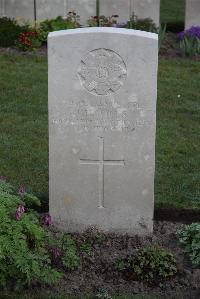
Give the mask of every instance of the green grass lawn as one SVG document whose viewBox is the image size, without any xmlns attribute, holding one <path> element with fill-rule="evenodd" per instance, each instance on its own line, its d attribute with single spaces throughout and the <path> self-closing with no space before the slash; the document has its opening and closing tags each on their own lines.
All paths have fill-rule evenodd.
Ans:
<svg viewBox="0 0 200 299">
<path fill-rule="evenodd" d="M 200 208 L 200 157 L 199 153 L 200 143 L 199 133 L 200 129 L 200 107 L 199 103 L 200 93 L 200 63 L 190 60 L 161 60 L 159 66 L 158 91 L 157 129 L 155 195 L 156 206 L 173 206 L 183 208 Z M 47 101 L 47 57 L 39 58 L 30 56 L 0 55 L 0 60 L 0 174 L 8 177 L 10 181 L 16 185 L 22 183 L 26 186 L 27 190 L 36 194 L 48 201 L 48 124 Z"/>
<path fill-rule="evenodd" d="M 161 23 L 178 22 L 184 22 L 185 18 L 185 0 L 161 0 L 161 9 L 160 13 Z"/>
</svg>

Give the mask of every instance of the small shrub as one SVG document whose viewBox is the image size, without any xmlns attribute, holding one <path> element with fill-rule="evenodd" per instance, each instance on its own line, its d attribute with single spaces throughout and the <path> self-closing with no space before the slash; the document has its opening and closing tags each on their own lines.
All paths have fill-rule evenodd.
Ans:
<svg viewBox="0 0 200 299">
<path fill-rule="evenodd" d="M 30 207 L 35 204 L 39 204 L 39 201 L 31 195 L 24 193 L 23 198 L 14 191 L 14 188 L 4 180 L 0 180 L 0 287 L 13 287 L 18 288 L 33 282 L 53 283 L 61 276 L 59 272 L 52 268 L 50 257 L 48 251 L 45 247 L 46 233 L 44 229 L 40 226 L 37 213 Z"/>
<path fill-rule="evenodd" d="M 178 36 L 178 37 L 180 41 L 180 48 L 183 55 L 184 56 L 186 56 L 191 57 L 196 55 L 200 55 L 200 26 L 192 26 L 192 27 L 185 31 L 179 33 Z"/>
<path fill-rule="evenodd" d="M 91 27 L 113 27 L 117 26 L 117 18 L 119 17 L 118 15 L 114 15 L 106 17 L 107 16 L 101 15 L 103 16 L 92 16 L 87 22 L 90 28 Z"/>
<path fill-rule="evenodd" d="M 40 23 L 40 25 L 38 31 L 38 37 L 41 42 L 47 42 L 47 38 L 49 33 L 55 31 L 70 29 L 74 29 L 80 27 L 79 20 L 80 17 L 73 11 L 74 12 L 69 12 L 66 19 L 65 19 L 60 16 L 59 16 L 55 19 L 50 20 L 46 20 Z"/>
<path fill-rule="evenodd" d="M 1 47 L 5 47 L 14 46 L 15 44 L 15 42 L 18 38 L 21 32 L 28 30 L 28 26 L 19 26 L 15 20 L 5 17 L 1 18 L 0 19 L 0 45 Z"/>
<path fill-rule="evenodd" d="M 182 244 L 184 248 L 186 253 L 188 253 L 192 262 L 195 266 L 200 266 L 200 223 L 194 223 L 190 225 L 189 225 L 182 229 L 178 230 L 177 235 L 178 238 L 180 243 Z"/>
<path fill-rule="evenodd" d="M 123 260 L 118 260 L 116 264 L 116 268 L 121 271 L 132 271 L 138 280 L 144 281 L 150 284 L 160 283 L 162 281 L 172 277 L 177 273 L 176 261 L 172 253 L 169 252 L 164 249 L 157 246 L 146 246 L 145 248 L 139 249 L 133 257 L 129 257 Z"/>
<path fill-rule="evenodd" d="M 21 185 L 17 192 L 3 177 L 0 177 L 0 288 L 18 288 L 38 282 L 51 284 L 57 282 L 62 275 L 56 268 L 57 262 L 61 263 L 66 269 L 74 269 L 79 266 L 80 261 L 76 251 L 76 246 L 71 237 L 61 233 L 57 238 L 46 228 L 52 224 L 51 217 L 46 214 L 40 219 L 44 227 L 40 226 L 40 221 L 38 213 L 32 208 L 36 205 L 40 205 L 40 201 L 36 197 L 25 192 L 25 188 Z"/>
<path fill-rule="evenodd" d="M 35 31 L 27 31 L 29 32 L 24 32 L 20 34 L 17 40 L 16 45 L 17 47 L 23 51 L 33 51 L 37 49 L 41 46 L 41 43 L 39 39 L 38 33 Z"/>
<path fill-rule="evenodd" d="M 127 24 L 127 28 L 132 29 L 144 31 L 156 33 L 158 32 L 158 28 L 157 27 L 154 23 L 152 19 L 148 18 L 144 19 L 138 19 L 138 17 L 133 13 L 131 17 L 129 22 Z"/>
</svg>

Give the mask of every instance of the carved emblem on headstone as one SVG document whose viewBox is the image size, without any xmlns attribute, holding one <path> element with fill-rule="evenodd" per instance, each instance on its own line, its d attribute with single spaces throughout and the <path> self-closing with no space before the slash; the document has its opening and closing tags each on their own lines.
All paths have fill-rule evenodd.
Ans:
<svg viewBox="0 0 200 299">
<path fill-rule="evenodd" d="M 80 66 L 78 72 L 79 77 L 82 85 L 86 90 L 95 95 L 100 96 L 104 95 L 105 96 L 114 93 L 120 89 L 123 85 L 127 75 L 127 71 L 126 66 L 122 58 L 118 54 L 111 50 L 100 48 L 102 49 L 97 49 L 90 52 L 81 60 Z"/>
</svg>

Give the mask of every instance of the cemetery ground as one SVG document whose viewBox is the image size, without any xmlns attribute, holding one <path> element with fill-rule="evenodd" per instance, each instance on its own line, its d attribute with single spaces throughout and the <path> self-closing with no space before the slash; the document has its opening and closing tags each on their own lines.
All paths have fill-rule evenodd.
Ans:
<svg viewBox="0 0 200 299">
<path fill-rule="evenodd" d="M 149 238 L 137 238 L 125 236 L 105 235 L 100 232 L 87 232 L 83 235 L 73 235 L 81 261 L 81 265 L 78 269 L 71 271 L 65 271 L 64 278 L 55 286 L 35 285 L 30 289 L 24 290 L 23 295 L 16 295 L 16 298 L 55 298 L 66 298 L 68 294 L 80 296 L 87 294 L 101 298 L 109 298 L 115 294 L 146 294 L 146 297 L 135 296 L 125 296 L 116 298 L 199 298 L 200 270 L 193 266 L 177 240 L 176 231 L 184 226 L 184 222 L 190 223 L 199 222 L 200 204 L 199 165 L 199 153 L 200 141 L 198 137 L 200 128 L 199 115 L 199 102 L 200 62 L 184 58 L 170 59 L 161 58 L 159 62 L 157 116 L 155 196 L 155 202 L 157 218 L 162 214 L 175 222 L 168 222 L 163 219 L 155 222 L 153 239 Z M 42 200 L 42 206 L 38 212 L 42 213 L 48 211 L 48 123 L 47 100 L 47 58 L 43 56 L 10 54 L 0 54 L 0 95 L 1 101 L 0 120 L 1 124 L 0 131 L 0 174 L 7 177 L 10 182 L 16 187 L 23 183 L 27 191 L 36 195 Z M 116 269 L 117 261 L 133 254 L 136 250 L 151 243 L 159 245 L 170 250 L 177 259 L 178 274 L 165 282 L 151 285 L 135 280 L 132 272 Z M 15 298 L 14 293 L 3 294 L 3 298 Z M 185 220 L 181 219 L 181 214 L 185 214 Z M 177 219 L 173 218 L 174 214 Z"/>
</svg>

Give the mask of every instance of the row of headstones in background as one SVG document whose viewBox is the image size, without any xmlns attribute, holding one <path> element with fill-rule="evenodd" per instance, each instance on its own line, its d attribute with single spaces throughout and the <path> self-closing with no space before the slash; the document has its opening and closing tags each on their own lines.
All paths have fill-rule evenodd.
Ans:
<svg viewBox="0 0 200 299">
<path fill-rule="evenodd" d="M 49 53 L 49 141 L 50 213 L 56 226 L 61 229 L 68 232 L 81 232 L 86 229 L 95 227 L 103 231 L 143 235 L 152 233 L 153 227 L 155 151 L 156 111 L 158 48 L 158 38 L 156 34 L 126 29 L 106 28 L 86 28 L 50 33 L 48 45 Z"/>
<path fill-rule="evenodd" d="M 130 19 L 130 15 L 134 12 L 139 18 L 151 18 L 159 26 L 160 0 L 100 0 L 100 15 L 110 16 L 115 14 L 119 14 L 119 22 L 126 21 Z M 81 23 L 86 25 L 86 21 L 92 16 L 96 16 L 96 0 L 36 0 L 36 15 L 38 20 L 41 20 L 55 18 L 60 15 L 65 17 L 68 12 L 73 10 L 80 14 L 81 18 Z M 1 6 L 1 10 L 0 15 L 6 15 L 10 17 L 22 17 L 26 19 L 34 20 L 34 0 L 0 0 Z"/>
</svg>

